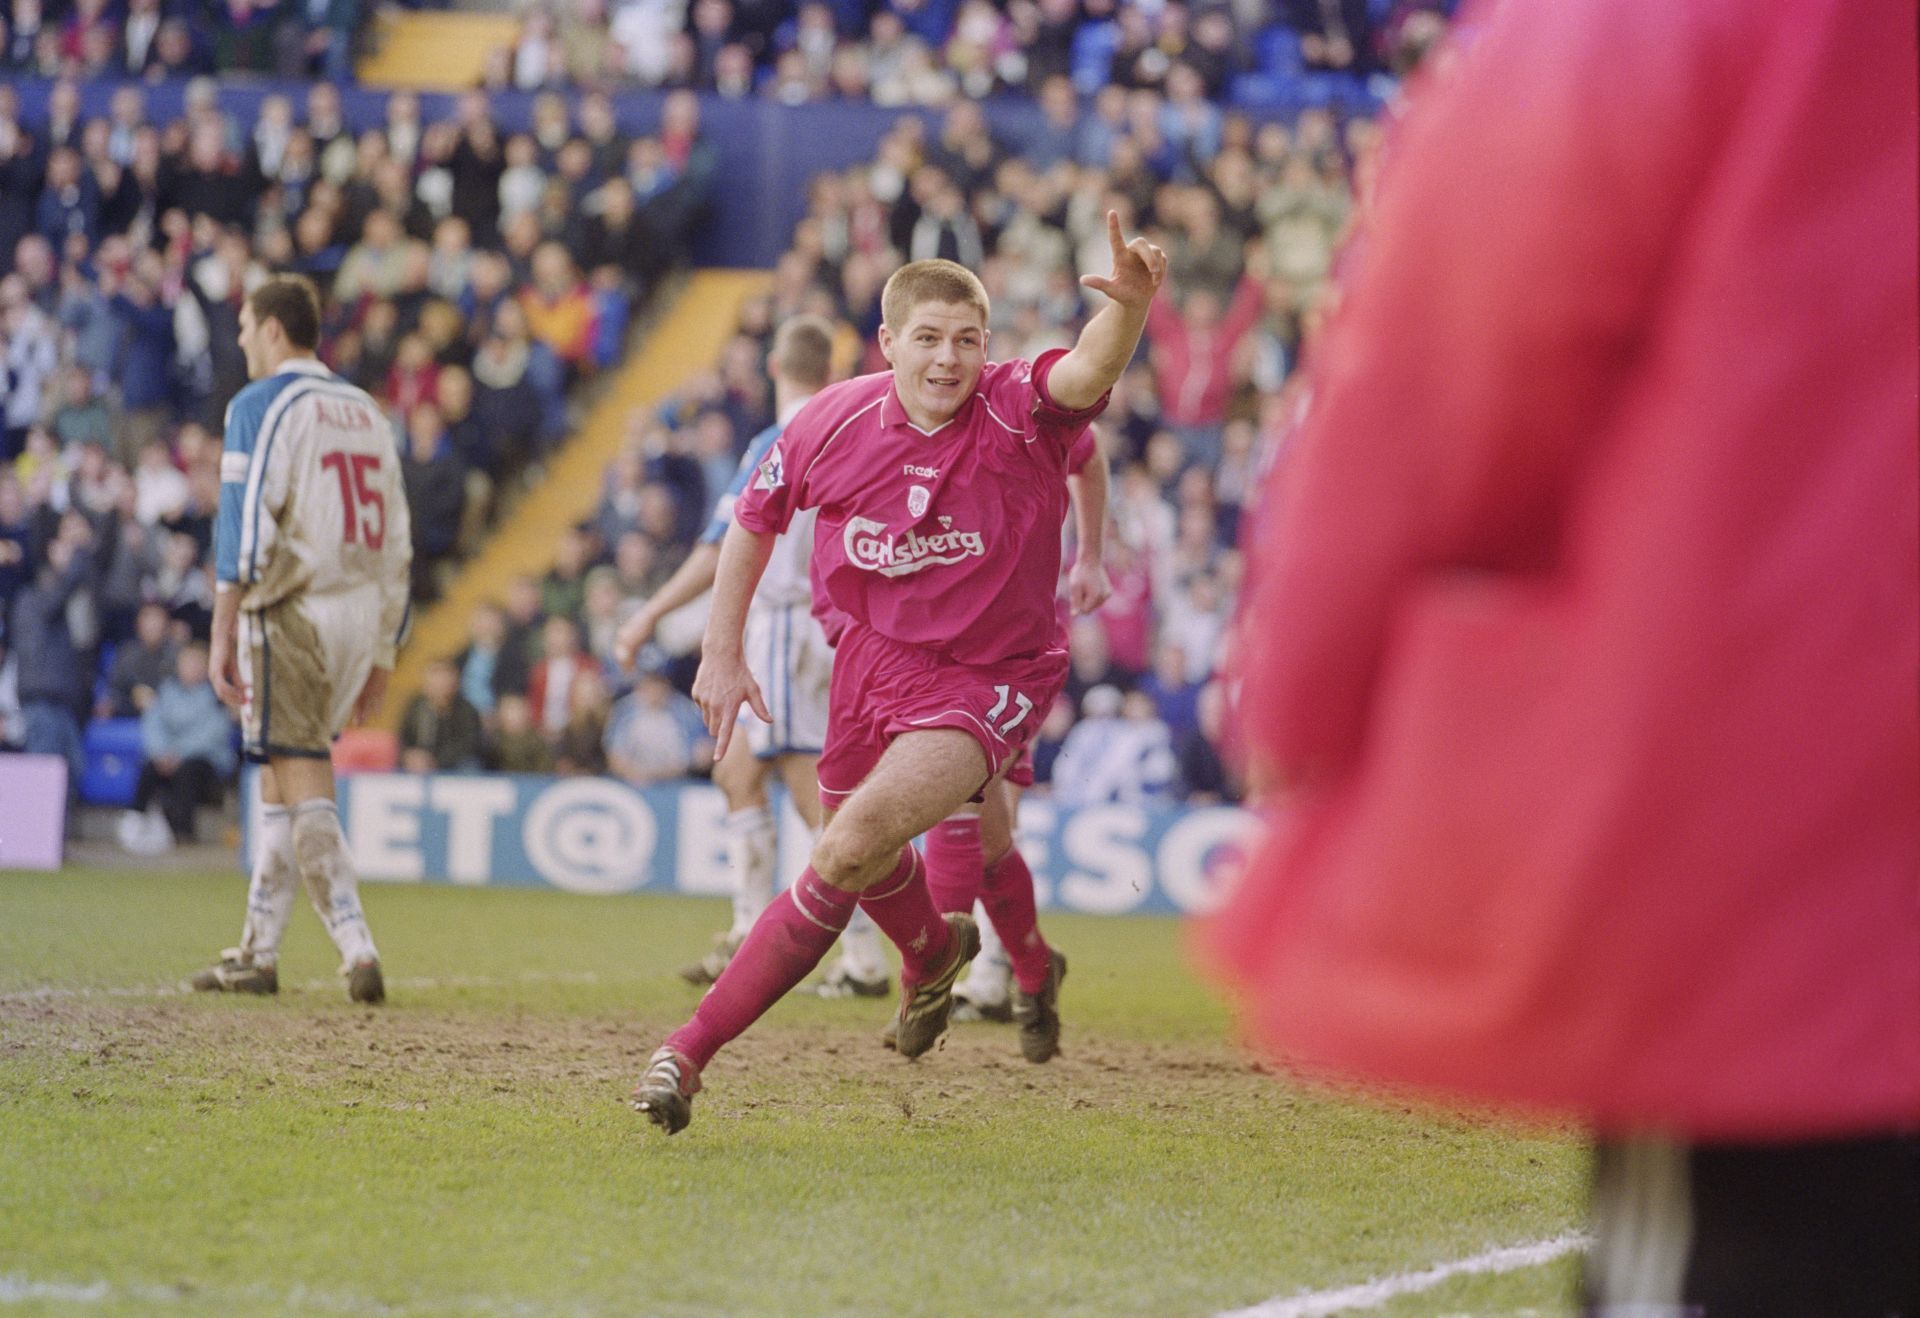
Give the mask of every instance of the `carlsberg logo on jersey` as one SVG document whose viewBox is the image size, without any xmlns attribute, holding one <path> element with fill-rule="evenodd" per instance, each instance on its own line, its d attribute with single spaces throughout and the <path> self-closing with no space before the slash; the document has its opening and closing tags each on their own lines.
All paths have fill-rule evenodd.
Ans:
<svg viewBox="0 0 1920 1318">
<path fill-rule="evenodd" d="M 931 566 L 957 564 L 970 557 L 984 557 L 985 551 L 984 538 L 980 532 L 951 530 L 925 535 L 912 528 L 898 536 L 889 534 L 884 524 L 856 516 L 849 521 L 844 532 L 845 553 L 854 565 L 892 577 L 913 573 Z"/>
</svg>

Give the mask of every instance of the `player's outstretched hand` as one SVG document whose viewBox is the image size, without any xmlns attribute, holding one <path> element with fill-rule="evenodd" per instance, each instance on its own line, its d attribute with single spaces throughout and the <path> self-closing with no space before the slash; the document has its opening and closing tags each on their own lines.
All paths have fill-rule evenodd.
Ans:
<svg viewBox="0 0 1920 1318">
<path fill-rule="evenodd" d="M 652 637 L 656 627 L 656 622 L 650 610 L 642 607 L 621 624 L 616 634 L 613 651 L 615 660 L 622 670 L 631 670 L 640 650 Z"/>
<path fill-rule="evenodd" d="M 1070 570 L 1068 578 L 1068 592 L 1070 607 L 1075 615 L 1089 614 L 1100 608 L 1112 594 L 1111 582 L 1103 563 L 1077 559 Z"/>
<path fill-rule="evenodd" d="M 1082 286 L 1101 292 L 1117 303 L 1130 308 L 1143 308 L 1151 301 L 1164 279 L 1167 271 L 1167 257 L 1164 251 L 1143 237 L 1125 241 L 1117 212 L 1109 209 L 1106 218 L 1113 263 L 1113 271 L 1107 276 L 1085 275 L 1079 281 Z"/>
<path fill-rule="evenodd" d="M 718 763 L 725 755 L 741 704 L 747 704 L 762 721 L 771 724 L 772 719 L 762 693 L 743 659 L 737 656 L 716 656 L 711 654 L 702 658 L 692 689 L 693 699 L 701 711 L 709 733 L 715 740 L 714 760 Z"/>
<path fill-rule="evenodd" d="M 357 726 L 361 726 L 378 717 L 384 703 L 390 673 L 386 668 L 374 667 L 370 671 L 352 712 L 352 722 Z"/>
<path fill-rule="evenodd" d="M 248 689 L 239 678 L 236 652 L 232 637 L 215 629 L 209 648 L 209 676 L 216 695 L 223 704 L 237 711 L 243 707 L 249 694 Z"/>
</svg>

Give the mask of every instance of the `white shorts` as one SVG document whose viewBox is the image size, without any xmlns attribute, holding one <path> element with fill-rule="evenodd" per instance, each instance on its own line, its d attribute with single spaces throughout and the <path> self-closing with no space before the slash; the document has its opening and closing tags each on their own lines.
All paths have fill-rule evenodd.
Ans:
<svg viewBox="0 0 1920 1318">
<path fill-rule="evenodd" d="M 344 727 L 372 669 L 380 621 L 381 597 L 377 587 L 320 595 L 295 595 L 260 610 L 240 611 L 237 644 L 240 675 L 249 692 L 242 709 L 243 753 L 259 763 L 273 757 L 330 758 L 332 741 Z"/>
<path fill-rule="evenodd" d="M 820 754 L 826 734 L 833 651 L 808 605 L 756 607 L 748 615 L 745 638 L 747 664 L 765 699 L 774 721 L 765 724 L 750 710 L 742 710 L 739 727 L 747 733 L 749 746 L 757 758 L 770 759 L 786 754 Z"/>
</svg>

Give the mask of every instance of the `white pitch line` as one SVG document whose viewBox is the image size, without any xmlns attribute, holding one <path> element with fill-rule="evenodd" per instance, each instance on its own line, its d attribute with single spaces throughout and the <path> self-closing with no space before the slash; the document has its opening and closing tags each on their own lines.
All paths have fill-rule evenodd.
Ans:
<svg viewBox="0 0 1920 1318">
<path fill-rule="evenodd" d="M 1571 1233 L 1543 1241 L 1495 1249 L 1417 1272 L 1400 1274 L 1334 1290 L 1308 1292 L 1269 1300 L 1223 1314 L 1218 1318 L 1322 1318 L 1347 1312 L 1376 1308 L 1395 1298 L 1432 1289 L 1456 1277 L 1475 1274 L 1504 1273 L 1540 1266 L 1585 1248 L 1591 1242 L 1585 1234 Z"/>
<path fill-rule="evenodd" d="M 591 984 L 601 982 L 603 977 L 593 972 L 547 972 L 532 971 L 508 977 L 460 976 L 436 977 L 393 977 L 386 981 L 389 987 L 407 991 L 432 991 L 446 989 L 496 989 L 538 983 Z M 86 988 L 43 987 L 0 993 L 0 1004 L 99 998 L 147 1000 L 192 995 L 192 990 L 182 985 Z M 307 991 L 324 991 L 340 988 L 342 981 L 336 979 L 309 979 L 286 987 Z"/>
</svg>

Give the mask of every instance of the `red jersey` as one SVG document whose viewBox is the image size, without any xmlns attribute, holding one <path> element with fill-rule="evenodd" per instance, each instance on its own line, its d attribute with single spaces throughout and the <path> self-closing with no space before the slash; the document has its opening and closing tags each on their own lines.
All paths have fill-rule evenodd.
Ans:
<svg viewBox="0 0 1920 1318">
<path fill-rule="evenodd" d="M 909 421 L 888 373 L 864 376 L 824 389 L 793 419 L 734 508 L 734 520 L 753 533 L 778 533 L 801 509 L 818 508 L 813 567 L 817 610 L 826 607 L 891 639 L 979 666 L 1060 646 L 1054 600 L 1061 553 L 1060 526 L 1069 504 L 1066 478 L 1076 442 L 1105 405 L 1105 397 L 1081 412 L 1062 409 L 1046 394 L 1045 379 L 1065 350 L 1053 350 L 1032 363 L 1019 360 L 986 365 L 974 393 L 947 423 L 927 433 Z"/>
<path fill-rule="evenodd" d="M 1910 1128 L 1920 1117 L 1920 524 L 1915 7 L 1873 0 L 1712 0 L 1683 4 L 1482 5 L 1480 34 L 1412 103 L 1383 168 L 1366 244 L 1313 358 L 1311 410 L 1279 461 L 1252 552 L 1241 655 L 1246 741 L 1305 789 L 1292 798 L 1211 934 L 1264 1040 L 1311 1067 L 1582 1116 L 1610 1131 L 1661 1129 L 1699 1139 L 1786 1139 Z"/>
</svg>

